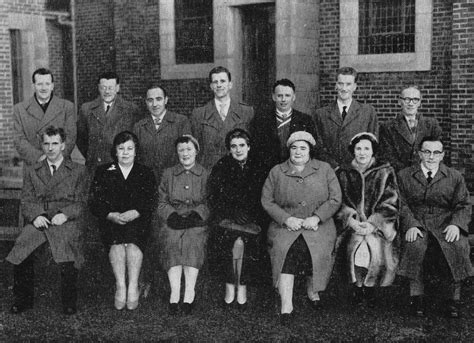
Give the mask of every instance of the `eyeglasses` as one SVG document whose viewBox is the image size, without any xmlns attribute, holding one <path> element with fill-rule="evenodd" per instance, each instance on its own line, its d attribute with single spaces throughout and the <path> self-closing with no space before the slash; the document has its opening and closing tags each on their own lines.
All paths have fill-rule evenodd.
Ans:
<svg viewBox="0 0 474 343">
<path fill-rule="evenodd" d="M 435 157 L 440 157 L 443 153 L 443 151 L 439 151 L 421 150 L 421 154 L 425 157 L 430 157 L 432 154 Z"/>
<path fill-rule="evenodd" d="M 408 105 L 411 102 L 416 105 L 417 104 L 419 103 L 420 99 L 420 98 L 401 97 L 400 98 L 404 103 Z"/>
<path fill-rule="evenodd" d="M 105 91 L 114 91 L 116 88 L 116 86 L 99 86 L 100 90 Z"/>
</svg>

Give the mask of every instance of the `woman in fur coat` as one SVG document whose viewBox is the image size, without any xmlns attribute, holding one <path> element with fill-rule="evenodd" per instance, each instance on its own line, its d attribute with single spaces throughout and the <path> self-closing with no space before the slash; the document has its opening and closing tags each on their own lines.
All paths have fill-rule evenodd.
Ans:
<svg viewBox="0 0 474 343">
<path fill-rule="evenodd" d="M 394 279 L 398 262 L 397 244 L 398 240 L 397 229 L 397 221 L 399 210 L 399 192 L 394 169 L 387 163 L 378 163 L 374 157 L 377 152 L 378 146 L 377 138 L 371 133 L 363 132 L 353 137 L 349 146 L 349 150 L 354 157 L 353 161 L 337 170 L 337 174 L 343 194 L 343 204 L 338 214 L 345 236 L 343 241 L 347 243 L 347 259 L 350 283 L 354 284 L 354 302 L 361 303 L 366 296 L 370 306 L 374 306 L 375 296 L 373 287 L 377 285 L 383 287 L 391 285 Z"/>
</svg>

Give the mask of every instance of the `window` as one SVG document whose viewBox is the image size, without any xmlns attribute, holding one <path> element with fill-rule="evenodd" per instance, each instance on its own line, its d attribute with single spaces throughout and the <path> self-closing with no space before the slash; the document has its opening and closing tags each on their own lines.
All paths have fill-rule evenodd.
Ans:
<svg viewBox="0 0 474 343">
<path fill-rule="evenodd" d="M 212 63 L 214 54 L 213 47 L 213 7 L 212 0 L 175 0 L 175 48 L 176 64 L 187 64 Z"/>
<path fill-rule="evenodd" d="M 10 29 L 10 43 L 11 51 L 12 81 L 12 85 L 13 103 L 20 103 L 23 99 L 23 82 L 22 67 L 23 61 L 21 49 L 21 37 L 20 30 L 16 29 Z"/>
<path fill-rule="evenodd" d="M 415 0 L 393 0 L 388 2 L 384 0 L 361 0 L 359 3 L 359 37 L 358 46 L 359 54 L 375 54 L 415 52 Z"/>
</svg>

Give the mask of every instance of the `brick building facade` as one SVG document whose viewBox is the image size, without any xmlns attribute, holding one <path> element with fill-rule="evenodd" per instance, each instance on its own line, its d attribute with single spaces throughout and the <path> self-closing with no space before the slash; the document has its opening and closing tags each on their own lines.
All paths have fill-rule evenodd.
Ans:
<svg viewBox="0 0 474 343">
<path fill-rule="evenodd" d="M 230 0 L 213 2 L 214 50 L 214 62 L 191 65 L 177 65 L 174 60 L 175 26 L 174 0 L 158 1 L 102 0 L 76 0 L 77 63 L 78 73 L 77 85 L 79 105 L 97 96 L 96 77 L 103 70 L 116 70 L 121 77 L 121 92 L 124 97 L 134 101 L 145 110 L 144 95 L 149 82 L 161 82 L 168 90 L 170 100 L 168 107 L 183 114 L 189 114 L 193 107 L 203 104 L 211 97 L 206 74 L 213 65 L 226 65 L 232 72 L 235 97 L 247 101 L 245 78 L 248 67 L 244 47 L 255 42 L 244 34 L 252 11 L 265 10 L 270 14 L 269 27 L 274 28 L 274 59 L 269 62 L 274 71 L 273 79 L 287 77 L 295 81 L 297 88 L 297 108 L 310 113 L 334 99 L 334 71 L 351 57 L 346 43 L 357 29 L 357 11 L 359 0 L 320 0 L 316 1 L 294 0 Z M 369 70 L 373 62 L 362 63 L 356 99 L 373 104 L 382 122 L 393 117 L 400 111 L 397 103 L 400 88 L 408 84 L 418 84 L 422 90 L 424 100 L 420 110 L 426 115 L 436 117 L 441 123 L 447 143 L 448 162 L 463 172 L 469 182 L 469 188 L 474 191 L 474 117 L 472 111 L 474 100 L 473 46 L 472 42 L 474 9 L 472 0 L 416 0 L 417 22 L 417 54 L 413 63 L 403 60 Z M 0 61 L 2 84 L 0 111 L 0 140 L 3 160 L 13 154 L 10 136 L 11 111 L 10 70 L 8 48 L 3 50 L 4 56 Z M 0 15 L 4 24 L 13 12 L 21 10 L 20 1 L 11 0 L 0 3 Z M 50 42 L 61 36 L 58 27 L 46 20 Z M 62 81 L 60 62 L 56 62 L 55 53 L 49 53 L 50 66 Z M 8 46 L 8 27 L 2 24 L 0 34 L 1 46 Z M 43 2 L 37 0 L 30 11 L 41 16 Z M 270 93 L 265 89 L 260 93 L 263 101 L 269 101 Z"/>
</svg>

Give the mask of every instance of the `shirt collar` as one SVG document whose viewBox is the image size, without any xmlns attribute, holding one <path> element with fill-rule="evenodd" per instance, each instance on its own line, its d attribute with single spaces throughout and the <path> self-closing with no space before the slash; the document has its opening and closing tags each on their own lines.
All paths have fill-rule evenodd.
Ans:
<svg viewBox="0 0 474 343">
<path fill-rule="evenodd" d="M 285 112 L 282 112 L 277 109 L 276 110 L 277 115 L 279 115 L 281 117 L 285 118 L 289 116 L 292 112 L 292 107 L 291 109 Z"/>
<path fill-rule="evenodd" d="M 103 102 L 103 107 L 105 112 L 106 111 L 108 106 L 110 106 L 109 111 L 112 106 L 113 108 L 113 106 L 115 102 L 115 100 L 110 103 Z"/>
<path fill-rule="evenodd" d="M 428 178 L 428 172 L 431 171 L 431 177 L 434 178 L 434 177 L 438 171 L 439 170 L 439 166 L 438 164 L 438 168 L 437 168 L 433 170 L 429 170 L 422 165 L 424 164 L 420 164 L 422 171 L 426 179 L 427 176 Z"/>
<path fill-rule="evenodd" d="M 58 169 L 62 163 L 64 159 L 65 158 L 61 155 L 59 159 L 59 160 L 54 163 L 50 162 L 47 158 L 47 162 L 50 168 L 51 168 L 52 165 L 55 165 L 56 166 L 56 170 L 58 170 Z"/>
<path fill-rule="evenodd" d="M 342 104 L 342 102 L 338 99 L 337 98 L 337 103 L 339 110 L 339 111 L 342 115 L 343 109 L 343 107 L 346 106 L 346 112 L 348 112 L 350 107 L 352 103 L 352 99 L 351 98 L 348 104 Z"/>
<path fill-rule="evenodd" d="M 152 113 L 151 116 L 154 121 L 156 120 L 159 120 L 161 122 L 163 119 L 167 111 L 166 109 L 157 117 L 155 117 Z"/>
</svg>

